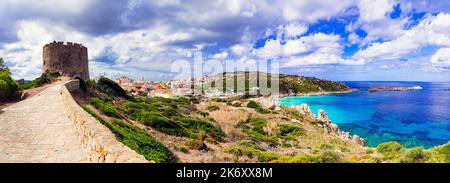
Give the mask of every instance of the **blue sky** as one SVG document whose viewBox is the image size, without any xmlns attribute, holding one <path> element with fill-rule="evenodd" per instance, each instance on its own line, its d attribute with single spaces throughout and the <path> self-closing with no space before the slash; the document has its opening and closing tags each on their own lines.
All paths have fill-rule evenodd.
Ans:
<svg viewBox="0 0 450 183">
<path fill-rule="evenodd" d="M 205 60 L 245 59 L 264 60 L 279 60 L 282 73 L 297 74 L 335 80 L 378 80 L 450 81 L 450 1 L 428 0 L 339 0 L 317 1 L 313 0 L 279 1 L 242 0 L 210 1 L 190 0 L 186 1 L 172 0 L 157 1 L 125 0 L 110 1 L 102 0 L 48 0 L 38 4 L 26 0 L 12 1 L 0 1 L 0 57 L 4 58 L 16 78 L 32 79 L 40 75 L 42 64 L 42 46 L 52 40 L 77 42 L 88 46 L 91 76 L 106 75 L 110 77 L 127 76 L 152 80 L 171 80 L 177 73 L 169 71 L 173 62 L 179 60 L 193 60 L 193 53 L 201 51 Z"/>
</svg>

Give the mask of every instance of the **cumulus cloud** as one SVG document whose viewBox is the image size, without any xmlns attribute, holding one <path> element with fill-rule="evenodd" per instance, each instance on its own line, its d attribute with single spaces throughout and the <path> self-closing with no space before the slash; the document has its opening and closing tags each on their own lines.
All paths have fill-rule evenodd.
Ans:
<svg viewBox="0 0 450 183">
<path fill-rule="evenodd" d="M 450 67 L 450 48 L 440 48 L 431 58 L 431 63 L 436 66 L 440 67 L 441 66 L 446 67 Z"/>
<path fill-rule="evenodd" d="M 279 59 L 284 67 L 294 67 L 321 64 L 361 64 L 382 59 L 399 59 L 412 52 L 425 46 L 449 47 L 449 22 L 448 5 L 447 1 L 369 0 L 331 0 L 327 1 L 305 0 L 292 1 L 288 0 L 231 0 L 227 1 L 219 0 L 214 1 L 192 0 L 183 1 L 177 0 L 150 1 L 134 0 L 119 0 L 115 1 L 97 0 L 73 0 L 63 1 L 51 0 L 34 3 L 27 1 L 4 0 L 0 2 L 0 56 L 4 57 L 16 77 L 23 77 L 30 79 L 39 75 L 42 62 L 42 45 L 55 40 L 78 42 L 88 46 L 92 72 L 96 75 L 103 72 L 121 74 L 144 75 L 154 77 L 168 77 L 173 75 L 168 69 L 173 61 L 183 59 L 191 59 L 195 51 L 203 51 L 206 58 L 221 60 L 226 59 Z M 324 33 L 320 30 L 313 32 L 309 31 L 311 25 L 321 20 L 340 19 L 350 13 L 357 18 L 348 22 L 346 33 Z M 404 30 L 410 20 L 409 13 L 415 11 L 426 11 L 431 12 L 416 26 L 409 30 Z M 343 56 L 347 44 L 357 44 L 360 50 L 352 56 Z M 262 48 L 254 48 L 255 41 L 272 34 L 276 34 L 276 39 L 268 39 Z M 389 16 L 397 2 L 401 4 L 401 15 L 394 19 Z M 368 34 L 364 36 L 357 34 L 356 30 L 363 30 Z M 440 60 L 442 53 L 436 52 L 435 60 Z"/>
<path fill-rule="evenodd" d="M 404 33 L 399 37 L 390 41 L 379 43 L 374 43 L 367 48 L 363 50 L 358 51 L 353 57 L 357 59 L 378 60 L 387 60 L 398 59 L 405 55 L 422 47 L 430 45 L 441 46 L 450 46 L 450 14 L 445 13 L 441 13 L 435 16 L 430 15 L 422 21 L 417 26 L 410 30 L 404 30 Z"/>
</svg>

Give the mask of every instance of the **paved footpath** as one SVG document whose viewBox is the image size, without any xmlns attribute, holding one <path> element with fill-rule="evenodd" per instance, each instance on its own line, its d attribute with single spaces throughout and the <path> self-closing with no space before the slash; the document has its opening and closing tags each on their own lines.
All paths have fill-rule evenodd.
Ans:
<svg viewBox="0 0 450 183">
<path fill-rule="evenodd" d="M 67 114 L 63 105 L 62 97 L 59 92 L 62 84 L 58 84 L 50 87 L 38 94 L 25 100 L 0 110 L 0 162 L 86 162 L 81 145 L 72 126 L 73 125 Z"/>
</svg>

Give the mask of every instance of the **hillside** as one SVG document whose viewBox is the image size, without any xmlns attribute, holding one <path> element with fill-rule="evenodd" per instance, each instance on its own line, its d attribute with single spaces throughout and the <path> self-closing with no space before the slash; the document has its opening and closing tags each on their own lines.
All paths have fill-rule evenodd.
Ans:
<svg viewBox="0 0 450 183">
<path fill-rule="evenodd" d="M 342 83 L 338 82 L 320 79 L 313 77 L 307 77 L 295 75 L 280 75 L 280 93 L 285 94 L 293 94 L 295 95 L 300 94 L 304 94 L 316 92 L 349 92 L 353 89 Z"/>
<path fill-rule="evenodd" d="M 80 87 L 84 89 L 74 94 L 79 104 L 87 111 L 116 134 L 117 139 L 149 160 L 157 162 L 279 162 L 304 163 L 357 162 L 450 162 L 450 144 L 427 150 L 420 147 L 407 149 L 394 142 L 390 142 L 380 145 L 376 148 L 365 147 L 351 140 L 343 138 L 336 133 L 322 121 L 302 112 L 298 109 L 285 107 L 273 107 L 267 108 L 252 100 L 237 97 L 226 99 L 219 99 L 215 98 L 204 101 L 194 97 L 187 98 L 183 97 L 171 99 L 156 97 L 130 97 L 114 82 L 106 78 L 100 78 L 98 82 L 80 80 Z"/>
<path fill-rule="evenodd" d="M 216 83 L 222 83 L 225 89 L 227 85 L 229 90 L 224 90 L 225 92 L 230 90 L 231 87 L 235 92 L 240 93 L 248 92 L 250 88 L 255 87 L 261 87 L 263 81 L 259 81 L 258 76 L 261 76 L 261 78 L 266 79 L 266 86 L 271 87 L 271 80 L 277 81 L 279 84 L 279 91 L 281 95 L 295 95 L 327 93 L 335 93 L 350 92 L 354 90 L 348 86 L 342 83 L 338 82 L 320 79 L 312 77 L 308 77 L 293 75 L 280 74 L 278 78 L 273 75 L 269 73 L 259 72 L 237 72 L 233 73 L 225 73 L 209 76 L 209 81 L 202 84 L 205 90 L 216 86 Z"/>
</svg>

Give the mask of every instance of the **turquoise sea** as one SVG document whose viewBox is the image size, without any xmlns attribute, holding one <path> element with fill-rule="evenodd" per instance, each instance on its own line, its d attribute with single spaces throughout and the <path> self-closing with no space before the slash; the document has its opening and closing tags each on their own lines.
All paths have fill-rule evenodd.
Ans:
<svg viewBox="0 0 450 183">
<path fill-rule="evenodd" d="M 342 82 L 349 86 L 360 90 L 360 91 L 348 94 L 339 94 L 316 96 L 297 96 L 284 98 L 280 99 L 279 103 L 286 106 L 299 105 L 306 102 L 317 115 L 318 109 L 323 109 L 328 113 L 329 117 L 334 123 L 338 124 L 341 129 L 365 138 L 368 146 L 376 146 L 381 143 L 389 141 L 396 141 L 408 147 L 417 146 L 422 146 L 429 148 L 438 145 L 444 144 L 450 141 L 450 82 Z M 396 87 L 398 86 L 422 86 L 424 90 L 408 91 L 367 92 L 368 87 Z"/>
</svg>

